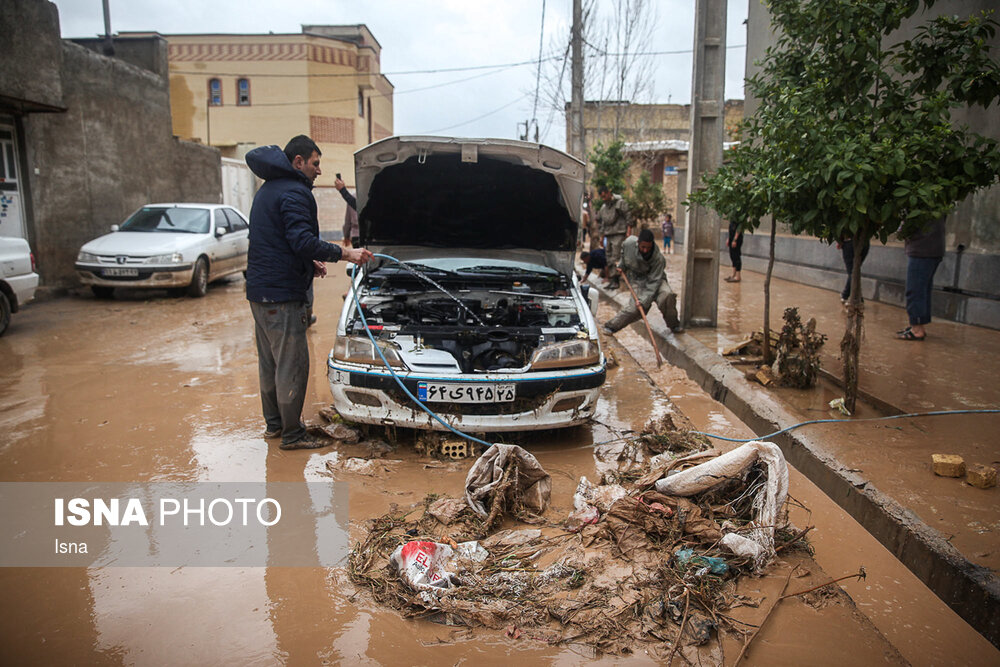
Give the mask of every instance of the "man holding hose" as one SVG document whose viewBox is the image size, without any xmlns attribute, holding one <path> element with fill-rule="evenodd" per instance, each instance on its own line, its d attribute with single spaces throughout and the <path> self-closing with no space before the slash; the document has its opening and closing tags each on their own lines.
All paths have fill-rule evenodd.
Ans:
<svg viewBox="0 0 1000 667">
<path fill-rule="evenodd" d="M 265 181 L 255 196 L 251 210 L 247 280 L 247 296 L 254 319 L 262 406 L 265 423 L 264 438 L 281 437 L 280 449 L 311 449 L 326 446 L 331 443 L 308 434 L 301 418 L 309 372 L 309 362 L 306 332 L 309 322 L 307 294 L 314 277 L 327 274 L 324 262 L 349 261 L 361 265 L 372 258 L 371 252 L 362 248 L 345 248 L 320 240 L 316 203 L 312 190 L 315 179 L 321 174 L 319 149 L 310 137 L 300 135 L 291 139 L 283 151 L 277 146 L 262 146 L 247 154 L 246 161 L 252 172 Z"/>
</svg>

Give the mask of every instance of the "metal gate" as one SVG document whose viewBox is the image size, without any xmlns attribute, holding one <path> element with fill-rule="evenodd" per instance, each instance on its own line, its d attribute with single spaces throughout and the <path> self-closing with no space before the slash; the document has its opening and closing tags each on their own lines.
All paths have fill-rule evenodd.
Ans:
<svg viewBox="0 0 1000 667">
<path fill-rule="evenodd" d="M 18 169 L 15 135 L 15 128 L 12 122 L 0 118 L 0 236 L 7 236 L 27 238 L 22 209 L 22 197 Z"/>
</svg>

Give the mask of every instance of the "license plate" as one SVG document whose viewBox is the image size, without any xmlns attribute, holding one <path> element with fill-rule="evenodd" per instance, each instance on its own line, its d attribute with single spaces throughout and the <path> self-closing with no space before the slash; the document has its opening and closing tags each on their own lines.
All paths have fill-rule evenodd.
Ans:
<svg viewBox="0 0 1000 667">
<path fill-rule="evenodd" d="M 418 382 L 418 400 L 425 402 L 484 403 L 511 402 L 515 399 L 515 384 L 469 383 L 465 384 L 457 383 L 444 383 Z"/>
<path fill-rule="evenodd" d="M 102 274 L 107 277 L 126 277 L 130 276 L 133 277 L 138 276 L 138 269 L 134 268 L 106 268 L 102 270 Z"/>
</svg>

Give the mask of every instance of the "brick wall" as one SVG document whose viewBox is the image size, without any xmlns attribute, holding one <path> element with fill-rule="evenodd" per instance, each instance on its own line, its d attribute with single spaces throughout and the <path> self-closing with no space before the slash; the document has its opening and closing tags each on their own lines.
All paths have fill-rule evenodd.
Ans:
<svg viewBox="0 0 1000 667">
<path fill-rule="evenodd" d="M 318 143 L 328 143 L 355 144 L 354 119 L 318 116 L 310 116 L 310 137 Z"/>
</svg>

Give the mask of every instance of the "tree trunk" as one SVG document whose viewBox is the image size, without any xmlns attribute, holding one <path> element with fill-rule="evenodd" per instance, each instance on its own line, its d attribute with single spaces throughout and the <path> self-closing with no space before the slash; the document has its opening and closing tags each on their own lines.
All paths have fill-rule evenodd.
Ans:
<svg viewBox="0 0 1000 667">
<path fill-rule="evenodd" d="M 772 219 L 771 224 L 769 250 L 769 260 L 764 283 L 763 339 L 762 348 L 763 360 L 766 365 L 770 365 L 773 361 L 773 356 L 770 345 L 770 287 L 775 256 L 776 221 Z"/>
<path fill-rule="evenodd" d="M 845 393 L 845 406 L 852 415 L 855 411 L 858 389 L 858 367 L 860 344 L 862 334 L 863 314 L 864 305 L 862 301 L 860 280 L 861 272 L 862 254 L 867 237 L 858 233 L 853 240 L 853 262 L 851 274 L 851 291 L 848 299 L 847 314 L 847 323 L 845 333 L 841 343 L 841 353 L 843 364 L 843 377 Z"/>
</svg>

